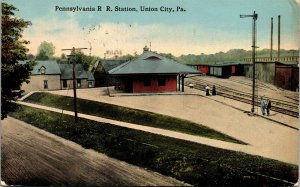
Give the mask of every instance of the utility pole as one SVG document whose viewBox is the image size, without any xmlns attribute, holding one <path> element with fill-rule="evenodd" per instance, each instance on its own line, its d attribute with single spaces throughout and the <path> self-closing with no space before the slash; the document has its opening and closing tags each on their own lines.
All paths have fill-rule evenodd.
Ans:
<svg viewBox="0 0 300 187">
<path fill-rule="evenodd" d="M 278 61 L 281 61 L 279 60 L 280 56 L 280 15 L 278 15 Z"/>
<path fill-rule="evenodd" d="M 272 56 L 273 58 L 273 17 L 271 17 L 271 42 L 270 51 L 270 55 L 271 61 L 273 61 Z"/>
<path fill-rule="evenodd" d="M 258 17 L 258 14 L 254 11 L 253 15 L 240 15 L 240 18 L 251 17 L 253 18 L 252 33 L 252 54 L 253 70 L 253 75 L 252 92 L 252 105 L 251 112 L 254 113 L 255 99 L 255 65 L 256 67 L 255 58 L 256 48 L 259 48 L 256 45 L 256 21 Z"/>
<path fill-rule="evenodd" d="M 75 70 L 76 60 L 73 59 L 75 58 L 71 58 L 73 62 L 73 87 L 74 99 L 73 97 L 74 105 L 74 109 L 75 117 L 74 115 L 75 123 L 79 122 L 78 121 L 78 117 L 77 106 L 77 101 L 76 86 L 76 77 Z M 75 54 L 75 50 L 88 49 L 86 48 L 77 48 L 73 47 L 72 49 L 62 49 L 62 51 L 69 50 L 71 51 L 71 55 L 67 55 L 71 57 L 77 56 Z"/>
</svg>

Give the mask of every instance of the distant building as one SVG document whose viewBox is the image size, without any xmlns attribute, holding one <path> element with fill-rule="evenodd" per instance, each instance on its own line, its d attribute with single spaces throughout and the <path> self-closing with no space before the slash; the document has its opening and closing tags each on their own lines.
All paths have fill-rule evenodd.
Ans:
<svg viewBox="0 0 300 187">
<path fill-rule="evenodd" d="M 271 58 L 266 56 L 258 56 L 260 57 L 256 57 L 256 79 L 260 80 L 261 81 L 273 84 L 281 88 L 290 90 L 295 91 L 298 89 L 299 79 L 299 56 L 289 56 L 275 57 Z M 245 61 L 250 62 L 251 62 L 251 64 L 247 65 L 244 66 L 244 70 L 246 78 L 247 77 L 252 77 L 252 68 L 253 70 L 252 63 L 252 58 L 245 58 Z"/>
<path fill-rule="evenodd" d="M 57 90 L 71 88 L 74 86 L 71 82 L 72 78 L 73 64 L 59 64 L 55 61 L 48 61 L 36 61 L 36 64 L 31 72 L 30 79 L 30 83 L 23 83 L 21 89 L 27 93 L 31 91 L 52 90 Z M 91 72 L 84 70 L 82 64 L 77 64 L 75 67 L 75 71 L 77 88 L 85 88 L 94 87 L 94 78 Z M 26 61 L 22 61 L 18 63 L 26 63 Z"/>
<path fill-rule="evenodd" d="M 190 66 L 196 69 L 201 73 L 207 75 L 215 76 L 218 77 L 227 78 L 233 75 L 235 75 L 240 76 L 244 74 L 244 65 L 249 64 L 248 62 L 238 61 L 226 61 L 224 62 L 206 62 L 195 64 L 187 64 Z"/>
<path fill-rule="evenodd" d="M 56 90 L 61 89 L 60 80 L 61 71 L 58 65 L 55 61 L 36 61 L 37 64 L 34 66 L 32 72 L 31 70 L 30 82 L 29 84 L 23 83 L 21 89 L 27 92 L 41 90 Z M 25 63 L 27 62 L 23 61 L 19 63 Z"/>
<path fill-rule="evenodd" d="M 177 91 L 177 77 L 181 77 L 183 79 L 185 75 L 192 73 L 198 74 L 198 71 L 188 66 L 181 64 L 170 59 L 160 55 L 154 52 L 149 51 L 149 49 L 145 46 L 143 54 L 134 59 L 124 63 L 110 70 L 108 74 L 115 76 L 118 80 L 116 87 L 127 92 L 135 93 L 148 92 L 172 92 Z"/>
<path fill-rule="evenodd" d="M 277 58 L 279 57 L 272 57 L 271 59 L 269 55 L 261 55 L 263 56 L 258 56 L 254 59 L 256 59 L 256 62 L 299 62 L 299 56 L 292 55 L 290 56 L 284 56 Z M 252 57 L 248 57 L 243 59 L 245 60 L 243 61 L 248 62 L 252 62 Z"/>
<path fill-rule="evenodd" d="M 95 79 L 95 87 L 103 87 L 115 85 L 116 79 L 107 73 L 110 71 L 110 70 L 126 62 L 126 60 L 117 60 L 103 59 L 105 60 L 101 60 L 97 61 L 91 71 L 92 71 Z"/>
<path fill-rule="evenodd" d="M 76 87 L 77 88 L 90 88 L 95 87 L 95 80 L 93 74 L 89 71 L 84 70 L 84 68 L 82 64 L 76 64 L 75 67 Z M 64 89 L 73 88 L 73 64 L 59 64 L 60 69 L 61 71 L 61 75 L 60 79 L 61 83 L 61 89 Z"/>
</svg>

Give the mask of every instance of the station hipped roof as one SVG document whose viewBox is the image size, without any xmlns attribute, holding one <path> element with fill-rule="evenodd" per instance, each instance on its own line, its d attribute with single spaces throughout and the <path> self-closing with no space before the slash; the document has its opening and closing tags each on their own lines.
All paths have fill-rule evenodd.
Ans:
<svg viewBox="0 0 300 187">
<path fill-rule="evenodd" d="M 197 70 L 186 65 L 182 64 L 179 63 L 173 60 L 163 56 L 151 51 L 144 51 L 144 53 L 136 58 L 118 66 L 114 68 L 109 71 L 109 74 L 116 75 L 142 74 L 194 74 L 199 73 Z"/>
</svg>

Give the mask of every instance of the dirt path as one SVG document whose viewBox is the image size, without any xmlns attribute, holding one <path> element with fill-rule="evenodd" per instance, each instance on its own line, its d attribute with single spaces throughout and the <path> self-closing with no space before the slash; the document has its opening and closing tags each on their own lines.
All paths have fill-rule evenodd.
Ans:
<svg viewBox="0 0 300 187">
<path fill-rule="evenodd" d="M 96 152 L 92 150 L 87 150 L 76 144 L 41 130 L 18 120 L 10 117 L 1 122 L 2 127 L 1 178 L 8 184 L 21 184 L 34 184 L 35 181 L 45 185 L 68 185 L 72 186 L 79 185 L 83 186 L 90 185 L 131 185 L 135 186 L 144 185 L 160 185 L 158 186 L 184 185 L 185 184 L 172 178 L 163 176 L 163 175 L 137 167 L 115 159 L 110 158 L 105 155 Z"/>
</svg>

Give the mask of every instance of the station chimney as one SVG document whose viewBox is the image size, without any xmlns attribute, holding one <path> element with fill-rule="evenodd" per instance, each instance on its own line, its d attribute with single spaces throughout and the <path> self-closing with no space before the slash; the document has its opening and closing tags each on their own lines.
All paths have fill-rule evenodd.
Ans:
<svg viewBox="0 0 300 187">
<path fill-rule="evenodd" d="M 272 61 L 273 47 L 273 17 L 271 17 L 271 39 L 270 52 L 270 58 L 272 62 L 273 60 Z"/>
<path fill-rule="evenodd" d="M 147 45 L 143 48 L 143 52 L 148 52 L 149 51 L 149 47 L 148 49 Z"/>
<path fill-rule="evenodd" d="M 279 62 L 280 52 L 280 14 L 278 17 L 278 60 Z"/>
</svg>

